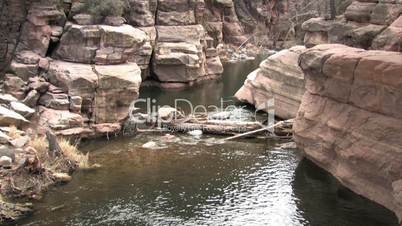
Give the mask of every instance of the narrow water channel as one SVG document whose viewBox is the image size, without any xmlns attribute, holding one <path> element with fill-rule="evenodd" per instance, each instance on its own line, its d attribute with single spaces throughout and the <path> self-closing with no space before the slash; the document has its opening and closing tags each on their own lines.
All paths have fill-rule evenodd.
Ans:
<svg viewBox="0 0 402 226">
<path fill-rule="evenodd" d="M 389 226 L 398 225 L 395 217 L 390 211 L 351 192 L 342 186 L 331 176 L 310 162 L 302 158 L 297 150 L 283 149 L 277 142 L 257 140 L 241 140 L 224 143 L 218 142 L 220 137 L 206 136 L 195 138 L 188 135 L 180 135 L 161 149 L 153 150 L 141 148 L 143 144 L 151 140 L 159 142 L 162 135 L 149 135 L 143 134 L 136 137 L 121 137 L 110 141 L 100 140 L 89 142 L 83 147 L 83 151 L 91 153 L 91 161 L 102 166 L 98 169 L 77 172 L 72 182 L 64 186 L 51 189 L 43 200 L 35 205 L 36 209 L 34 214 L 19 224 L 24 225 L 242 225 L 295 226 L 299 225 L 326 226 Z M 225 74 L 221 81 L 212 82 L 182 90 L 158 90 L 154 88 L 145 88 L 140 91 L 143 98 L 155 98 L 161 104 L 174 104 L 175 98 L 186 98 L 197 104 L 219 104 L 222 97 L 226 103 L 233 103 L 232 95 L 242 84 L 247 74 L 258 66 L 258 62 L 230 64 L 225 66 Z"/>
</svg>

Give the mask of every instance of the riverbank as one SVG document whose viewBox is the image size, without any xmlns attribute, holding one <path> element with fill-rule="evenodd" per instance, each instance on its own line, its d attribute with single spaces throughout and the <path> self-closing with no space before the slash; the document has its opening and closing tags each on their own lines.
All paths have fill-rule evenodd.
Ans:
<svg viewBox="0 0 402 226">
<path fill-rule="evenodd" d="M 3 144 L 0 149 L 0 224 L 13 223 L 25 217 L 33 212 L 32 200 L 40 200 L 48 189 L 52 186 L 68 183 L 72 180 L 71 174 L 79 168 L 89 168 L 89 156 L 79 152 L 76 146 L 71 144 L 68 140 L 62 138 L 58 138 L 49 131 L 46 137 L 32 134 L 28 135 L 24 132 L 20 131 L 14 127 L 9 127 L 9 132 L 4 134 L 10 138 L 9 144 Z"/>
</svg>

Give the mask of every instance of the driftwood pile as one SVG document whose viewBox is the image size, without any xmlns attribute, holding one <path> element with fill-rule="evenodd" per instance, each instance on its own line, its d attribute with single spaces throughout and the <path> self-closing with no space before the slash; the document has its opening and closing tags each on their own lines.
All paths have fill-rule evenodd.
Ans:
<svg viewBox="0 0 402 226">
<path fill-rule="evenodd" d="M 203 134 L 207 134 L 231 136 L 223 140 L 230 140 L 240 138 L 258 137 L 259 138 L 292 138 L 292 131 L 293 119 L 284 121 L 280 121 L 270 125 L 266 125 L 257 121 L 250 121 L 223 119 L 210 118 L 209 115 L 205 114 L 190 115 L 186 116 L 182 113 L 172 109 L 172 111 L 168 114 L 159 115 L 158 120 L 152 119 L 147 120 L 148 129 L 138 129 L 136 125 L 136 132 L 155 132 L 164 131 L 185 133 L 193 131 L 202 131 Z M 140 114 L 142 118 L 151 117 L 143 114 Z M 148 128 L 152 126 L 152 130 Z"/>
</svg>

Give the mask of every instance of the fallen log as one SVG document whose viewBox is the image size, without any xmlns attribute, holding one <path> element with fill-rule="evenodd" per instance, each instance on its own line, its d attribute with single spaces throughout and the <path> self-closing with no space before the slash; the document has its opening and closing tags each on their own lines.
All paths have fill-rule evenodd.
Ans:
<svg viewBox="0 0 402 226">
<path fill-rule="evenodd" d="M 251 131 L 250 131 L 240 134 L 227 138 L 223 139 L 223 141 L 227 141 L 231 140 L 248 136 L 258 133 L 271 130 L 272 129 L 276 129 L 277 127 L 279 128 L 285 126 L 285 125 L 288 126 L 290 122 L 293 123 L 293 119 L 291 119 L 292 121 L 289 120 L 285 121 L 281 121 L 273 125 L 258 129 Z"/>
<path fill-rule="evenodd" d="M 261 127 L 260 125 L 246 126 L 226 125 L 198 123 L 176 123 L 172 122 L 174 123 L 166 123 L 162 125 L 162 128 L 165 128 L 171 131 L 178 132 L 188 132 L 196 130 L 200 130 L 204 133 L 206 134 L 223 135 L 233 135 L 239 133 L 250 131 L 252 131 Z"/>
<path fill-rule="evenodd" d="M 210 120 L 206 121 L 207 124 L 218 125 L 228 126 L 249 127 L 257 128 L 260 127 L 261 129 L 262 125 L 262 124 L 258 122 L 246 122 L 242 121 L 224 120 Z"/>
</svg>

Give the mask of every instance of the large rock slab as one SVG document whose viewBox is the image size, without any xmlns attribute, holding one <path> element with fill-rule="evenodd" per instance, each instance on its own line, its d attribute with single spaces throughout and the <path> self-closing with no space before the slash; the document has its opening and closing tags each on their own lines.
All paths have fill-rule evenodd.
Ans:
<svg viewBox="0 0 402 226">
<path fill-rule="evenodd" d="M 86 64 L 72 63 L 61 61 L 53 61 L 50 65 L 49 70 L 46 76 L 49 82 L 56 86 L 61 88 L 63 92 L 71 96 L 80 96 L 82 99 L 82 112 L 92 112 L 92 106 L 95 95 L 96 89 L 98 85 L 98 76 L 93 70 L 92 66 Z M 69 104 L 67 101 L 65 110 L 68 109 Z"/>
<path fill-rule="evenodd" d="M 241 101 L 249 103 L 255 106 L 259 110 L 270 111 L 275 110 L 275 115 L 284 119 L 288 119 L 296 117 L 297 112 L 299 108 L 302 97 L 305 91 L 304 84 L 304 75 L 298 64 L 299 55 L 305 50 L 305 47 L 297 46 L 290 49 L 281 51 L 276 54 L 271 56 L 266 60 L 261 63 L 259 69 L 251 73 L 248 77 L 243 86 L 234 96 Z M 274 102 L 270 102 L 270 100 L 274 100 Z"/>
<path fill-rule="evenodd" d="M 127 63 L 129 64 L 103 66 L 97 65 L 93 68 L 98 76 L 98 86 L 96 92 L 94 108 L 94 116 L 96 124 L 111 123 L 122 123 L 128 116 L 130 104 L 139 97 L 139 88 L 142 80 L 141 77 L 141 69 L 134 63 Z"/>
<path fill-rule="evenodd" d="M 54 130 L 62 130 L 79 127 L 83 127 L 84 125 L 84 118 L 79 114 L 74 113 L 70 112 L 67 110 L 57 110 L 41 107 L 39 110 L 40 114 L 39 123 L 40 126 L 44 128 L 50 128 Z"/>
<path fill-rule="evenodd" d="M 117 26 L 97 25 L 87 25 L 87 26 L 72 24 L 67 25 L 64 33 L 60 40 L 60 44 L 55 52 L 54 57 L 65 61 L 90 64 L 91 63 L 108 65 L 111 64 L 120 64 L 128 62 L 134 62 L 140 65 L 148 65 L 152 52 L 152 48 L 150 42 L 150 37 L 143 31 L 128 25 Z"/>
<path fill-rule="evenodd" d="M 154 54 L 153 65 L 153 71 L 158 79 L 163 82 L 188 82 L 193 81 L 206 74 L 205 69 L 205 55 L 203 51 L 203 47 L 205 44 L 205 31 L 201 25 L 195 25 L 191 26 L 157 26 L 157 41 Z"/>
<path fill-rule="evenodd" d="M 342 183 L 353 191 L 374 201 L 394 211 L 401 221 L 402 218 L 402 198 L 401 194 L 402 186 L 401 180 L 402 164 L 402 94 L 401 90 L 402 74 L 402 55 L 396 52 L 376 51 L 369 51 L 338 45 L 319 45 L 301 54 L 300 59 L 300 66 L 305 74 L 307 91 L 303 98 L 294 127 L 295 141 L 307 157 L 334 175 Z"/>
<path fill-rule="evenodd" d="M 11 125 L 19 126 L 27 124 L 29 122 L 23 116 L 13 111 L 2 106 L 0 106 L 0 126 L 13 126 Z"/>
</svg>

